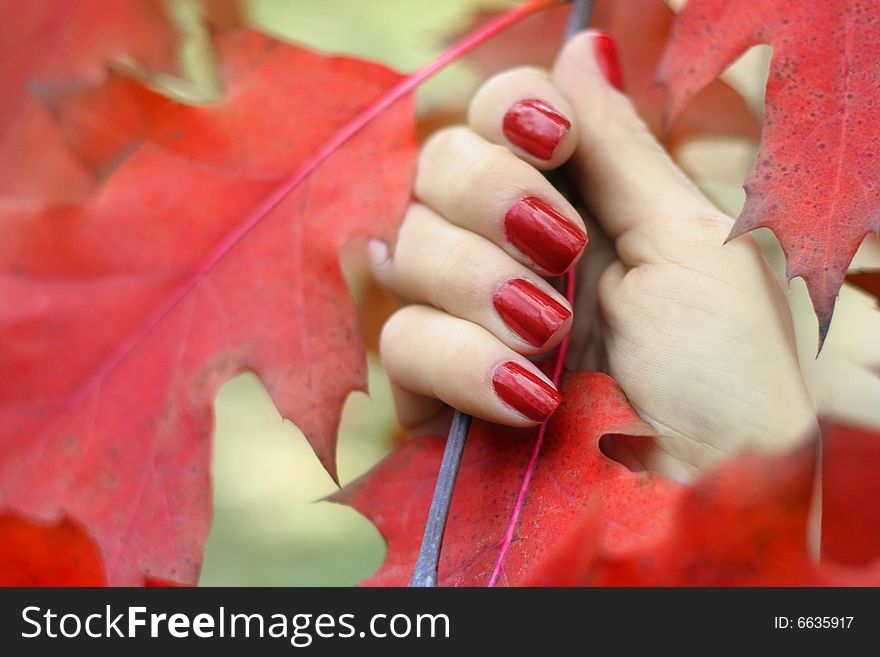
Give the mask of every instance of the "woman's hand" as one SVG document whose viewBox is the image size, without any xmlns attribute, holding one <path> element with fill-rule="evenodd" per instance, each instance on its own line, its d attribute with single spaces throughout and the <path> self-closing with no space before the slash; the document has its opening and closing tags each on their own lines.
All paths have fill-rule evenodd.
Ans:
<svg viewBox="0 0 880 657">
<path fill-rule="evenodd" d="M 415 196 L 392 249 L 372 241 L 369 252 L 378 281 L 411 303 L 388 319 L 380 344 L 402 423 L 411 427 L 431 421 L 447 404 L 480 418 L 513 426 L 532 426 L 549 416 L 561 400 L 551 383 L 527 358 L 551 350 L 572 327 L 571 306 L 542 277 L 560 274 L 577 263 L 581 290 L 573 336 L 575 368 L 594 368 L 598 356 L 637 409 L 657 431 L 656 441 L 618 439 L 611 448 L 616 459 L 685 480 L 743 446 L 785 447 L 810 434 L 816 420 L 798 366 L 788 306 L 783 293 L 753 240 L 746 235 L 724 245 L 733 221 L 706 200 L 655 141 L 621 90 L 615 48 L 609 37 L 588 31 L 567 44 L 550 74 L 534 69 L 515 69 L 488 80 L 471 102 L 468 125 L 440 131 L 423 148 L 418 169 Z M 585 223 L 573 207 L 539 172 L 570 161 L 571 174 L 597 225 L 589 229 L 593 241 L 581 258 L 587 240 Z"/>
</svg>

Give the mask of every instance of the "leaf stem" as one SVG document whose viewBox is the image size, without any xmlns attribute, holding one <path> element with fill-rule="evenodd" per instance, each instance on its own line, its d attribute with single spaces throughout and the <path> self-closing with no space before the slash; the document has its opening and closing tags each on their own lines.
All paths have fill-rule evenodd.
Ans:
<svg viewBox="0 0 880 657">
<path fill-rule="evenodd" d="M 574 0 L 564 34 L 563 39 L 563 43 L 567 42 L 578 33 L 586 28 L 590 23 L 595 6 L 595 0 Z"/>
<path fill-rule="evenodd" d="M 473 417 L 456 409 L 450 428 L 427 521 L 422 543 L 412 578 L 409 587 L 438 587 L 438 569 L 440 552 L 453 494 L 468 431 Z"/>
</svg>

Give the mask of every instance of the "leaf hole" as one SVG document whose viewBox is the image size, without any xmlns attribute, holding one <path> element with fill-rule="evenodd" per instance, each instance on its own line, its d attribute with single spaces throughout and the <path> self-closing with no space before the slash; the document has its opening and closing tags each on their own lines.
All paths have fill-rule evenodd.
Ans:
<svg viewBox="0 0 880 657">
<path fill-rule="evenodd" d="M 656 448 L 656 442 L 653 436 L 630 436 L 619 434 L 607 434 L 599 439 L 599 448 L 603 455 L 625 467 L 632 472 L 645 472 L 648 468 L 644 465 L 650 452 Z"/>
</svg>

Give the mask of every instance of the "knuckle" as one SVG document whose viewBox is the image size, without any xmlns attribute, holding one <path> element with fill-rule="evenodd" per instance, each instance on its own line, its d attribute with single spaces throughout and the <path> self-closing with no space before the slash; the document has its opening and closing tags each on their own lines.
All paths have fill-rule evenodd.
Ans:
<svg viewBox="0 0 880 657">
<path fill-rule="evenodd" d="M 691 246 L 681 239 L 680 231 L 676 227 L 678 220 L 655 219 L 638 225 L 631 233 L 629 237 L 635 248 L 640 254 L 641 259 L 650 263 L 679 262 L 682 258 L 686 258 Z"/>
<path fill-rule="evenodd" d="M 430 165 L 434 162 L 443 159 L 444 155 L 457 149 L 471 137 L 471 130 L 463 125 L 456 125 L 440 129 L 430 136 L 421 148 L 418 165 L 419 169 L 430 169 Z"/>
<path fill-rule="evenodd" d="M 421 182 L 417 183 L 417 193 L 449 217 L 474 217 L 477 208 L 495 204 L 499 196 L 509 196 L 511 190 L 527 177 L 521 170 L 526 166 L 504 147 L 486 142 L 470 133 L 466 135 L 453 135 L 446 137 L 449 141 L 441 146 L 445 151 L 442 163 L 437 159 L 438 166 L 444 167 L 442 173 L 423 171 Z"/>
<path fill-rule="evenodd" d="M 523 83 L 533 86 L 536 81 L 546 82 L 548 78 L 548 72 L 544 69 L 533 66 L 518 66 L 498 73 L 489 78 L 480 89 L 478 93 L 493 89 L 498 86 L 509 86 L 514 85 L 519 86 Z"/>
<path fill-rule="evenodd" d="M 486 245 L 468 236 L 459 240 L 451 246 L 444 257 L 434 290 L 437 303 L 445 307 L 466 307 L 476 305 L 481 299 L 486 268 Z"/>
<path fill-rule="evenodd" d="M 468 208 L 473 208 L 475 200 L 491 202 L 490 197 L 498 191 L 510 187 L 510 182 L 512 178 L 511 159 L 513 155 L 502 146 L 487 144 L 478 157 L 463 159 L 467 163 L 460 168 L 454 183 L 451 187 L 449 200 L 452 207 L 460 213 L 466 212 Z"/>
<path fill-rule="evenodd" d="M 721 247 L 729 233 L 732 222 L 719 211 L 689 213 L 685 216 L 680 216 L 673 220 L 666 220 L 656 223 L 667 228 L 663 230 L 657 230 L 656 242 L 663 251 L 668 254 L 669 259 L 680 260 L 686 259 L 694 254 L 696 250 L 709 246 L 714 247 Z"/>
<path fill-rule="evenodd" d="M 400 337 L 403 336 L 411 325 L 411 307 L 407 306 L 396 311 L 386 320 L 381 329 L 379 342 L 380 357 L 387 368 L 392 366 L 395 361 L 396 348 L 400 343 Z"/>
<path fill-rule="evenodd" d="M 456 318 L 444 325 L 444 331 L 430 347 L 432 355 L 425 367 L 433 394 L 439 398 L 447 399 L 452 387 L 476 390 L 479 384 L 478 372 L 479 354 L 482 343 L 476 325 Z M 450 377 L 450 371 L 455 371 L 455 377 Z"/>
<path fill-rule="evenodd" d="M 717 242 L 719 238 L 725 240 L 733 225 L 733 221 L 721 211 L 708 211 L 696 213 L 693 218 L 694 231 L 698 237 L 708 239 Z"/>
<path fill-rule="evenodd" d="M 415 188 L 417 196 L 441 207 L 445 207 L 459 198 L 468 193 L 470 180 L 474 175 L 473 168 L 481 166 L 481 152 L 477 147 L 482 141 L 468 128 L 461 125 L 441 130 L 431 137 L 421 150 L 417 168 Z"/>
</svg>

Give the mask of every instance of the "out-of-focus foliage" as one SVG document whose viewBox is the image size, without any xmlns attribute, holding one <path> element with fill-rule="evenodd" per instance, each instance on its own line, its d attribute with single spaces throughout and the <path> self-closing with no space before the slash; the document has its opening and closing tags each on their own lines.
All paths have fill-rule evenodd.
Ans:
<svg viewBox="0 0 880 657">
<path fill-rule="evenodd" d="M 382 62 L 401 71 L 412 71 L 431 60 L 448 45 L 448 35 L 455 33 L 479 9 L 503 9 L 516 5 L 514 0 L 247 0 L 244 4 L 246 19 L 258 28 L 286 39 L 301 42 L 324 51 L 350 54 Z M 422 86 L 418 95 L 421 106 L 447 105 L 449 96 L 460 98 L 478 82 L 478 76 L 465 65 L 459 62 Z"/>
</svg>

